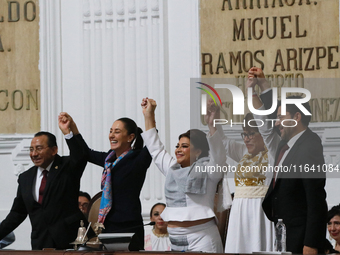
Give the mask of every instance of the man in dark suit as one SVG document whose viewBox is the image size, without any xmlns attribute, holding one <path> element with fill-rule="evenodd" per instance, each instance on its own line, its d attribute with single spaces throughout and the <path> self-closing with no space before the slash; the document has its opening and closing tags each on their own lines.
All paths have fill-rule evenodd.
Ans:
<svg viewBox="0 0 340 255">
<path fill-rule="evenodd" d="M 39 250 L 45 248 L 65 249 L 72 247 L 68 244 L 77 238 L 77 232 L 81 219 L 87 224 L 85 217 L 78 207 L 78 198 L 80 183 L 80 179 L 86 165 L 85 151 L 79 150 L 82 138 L 81 135 L 75 135 L 71 139 L 67 139 L 67 134 L 69 134 L 69 122 L 59 118 L 59 126 L 65 136 L 70 152 L 70 156 L 61 157 L 57 154 L 58 150 L 55 136 L 47 132 L 38 132 L 31 141 L 30 152 L 31 161 L 36 165 L 20 175 L 18 179 L 18 187 L 17 194 L 10 211 L 6 218 L 0 223 L 0 240 L 12 231 L 22 223 L 28 215 L 30 219 L 32 228 L 31 237 L 32 250 Z"/>
<path fill-rule="evenodd" d="M 274 175 L 262 205 L 265 213 L 269 219 L 275 223 L 281 218 L 285 224 L 287 231 L 287 251 L 294 253 L 312 254 L 323 253 L 326 228 L 327 214 L 326 193 L 324 188 L 325 184 L 325 172 L 318 173 L 318 169 L 321 170 L 324 163 L 323 148 L 319 136 L 310 130 L 308 127 L 311 117 L 304 114 L 296 105 L 288 104 L 286 108 L 286 113 L 281 113 L 281 106 L 278 106 L 275 127 L 279 130 L 279 134 L 275 131 L 270 122 L 259 129 L 269 151 L 275 156 L 272 165 L 292 170 L 285 172 L 279 172 Z M 267 109 L 272 105 L 272 100 L 269 83 L 264 79 L 264 75 L 261 69 L 257 67 L 250 69 L 248 77 L 250 80 L 247 85 L 253 87 L 257 82 L 261 90 L 265 92 L 261 96 L 264 106 L 255 94 L 253 98 L 254 108 Z M 311 112 L 308 102 L 302 105 L 310 112 Z M 254 116 L 257 118 L 265 120 L 266 116 Z"/>
</svg>

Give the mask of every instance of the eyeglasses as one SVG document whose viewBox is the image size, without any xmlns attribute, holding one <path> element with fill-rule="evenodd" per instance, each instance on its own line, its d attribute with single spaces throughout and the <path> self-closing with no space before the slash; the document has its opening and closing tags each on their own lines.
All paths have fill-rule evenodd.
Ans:
<svg viewBox="0 0 340 255">
<path fill-rule="evenodd" d="M 34 148 L 32 147 L 29 148 L 29 151 L 32 153 L 35 151 L 39 153 L 43 151 L 45 149 L 49 147 L 49 146 L 44 147 L 42 146 L 38 146 Z"/>
<path fill-rule="evenodd" d="M 78 203 L 79 208 L 86 209 L 88 208 L 89 204 L 90 203 L 85 203 L 81 204 L 83 203 Z"/>
<path fill-rule="evenodd" d="M 243 132 L 242 131 L 241 136 L 243 140 L 247 137 L 249 139 L 253 139 L 257 132 L 251 132 L 249 133 Z"/>
</svg>

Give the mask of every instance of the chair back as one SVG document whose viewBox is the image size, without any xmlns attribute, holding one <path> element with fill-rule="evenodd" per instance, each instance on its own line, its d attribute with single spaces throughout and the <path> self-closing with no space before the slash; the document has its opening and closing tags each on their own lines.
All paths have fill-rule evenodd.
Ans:
<svg viewBox="0 0 340 255">
<path fill-rule="evenodd" d="M 102 195 L 102 191 L 100 191 L 90 200 L 88 212 L 88 222 L 91 222 L 91 226 L 94 230 L 94 224 L 98 221 L 98 217 L 101 200 Z"/>
</svg>

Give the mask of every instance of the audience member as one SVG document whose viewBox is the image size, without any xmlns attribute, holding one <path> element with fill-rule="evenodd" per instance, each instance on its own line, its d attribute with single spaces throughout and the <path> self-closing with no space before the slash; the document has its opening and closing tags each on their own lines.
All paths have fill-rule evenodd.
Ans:
<svg viewBox="0 0 340 255">
<path fill-rule="evenodd" d="M 275 223 L 282 218 L 287 230 L 287 251 L 294 253 L 312 254 L 323 253 L 326 227 L 327 210 L 325 186 L 325 173 L 320 173 L 312 171 L 300 171 L 300 167 L 313 167 L 318 170 L 324 164 L 323 149 L 319 136 L 308 128 L 311 116 L 304 114 L 295 104 L 287 104 L 286 109 L 286 113 L 281 111 L 281 105 L 277 110 L 277 119 L 274 126 L 280 130 L 280 135 L 274 131 L 271 120 L 266 122 L 267 116 L 256 115 L 254 119 L 261 119 L 264 125 L 260 125 L 259 130 L 268 149 L 270 154 L 274 155 L 275 162 L 271 162 L 271 166 L 276 166 L 280 169 L 291 169 L 295 167 L 298 171 L 279 171 L 274 175 L 263 203 L 263 208 L 268 218 Z M 256 82 L 264 93 L 261 96 L 265 106 L 271 105 L 272 98 L 270 93 L 266 93 L 270 88 L 268 82 L 265 82 L 263 71 L 259 68 L 254 67 L 249 70 L 248 77 L 248 86 L 254 88 Z M 254 107 L 264 111 L 265 108 L 259 98 L 255 95 L 253 98 Z M 301 104 L 311 113 L 309 102 Z M 295 100 L 301 98 L 294 96 Z"/>
<path fill-rule="evenodd" d="M 79 210 L 77 203 L 80 184 L 80 179 L 86 165 L 86 151 L 79 149 L 79 144 L 83 143 L 81 135 L 75 135 L 69 139 L 70 132 L 69 127 L 70 121 L 59 119 L 59 127 L 65 136 L 67 144 L 70 150 L 70 156 L 61 157 L 57 154 L 58 150 L 56 138 L 53 134 L 46 132 L 37 132 L 31 142 L 30 151 L 30 157 L 35 166 L 20 175 L 18 179 L 19 184 L 17 194 L 10 212 L 6 218 L 0 225 L 0 239 L 2 239 L 21 224 L 29 214 L 32 227 L 31 240 L 32 250 L 39 250 L 46 248 L 66 249 L 71 248 L 70 243 L 76 239 L 80 220 L 87 222 L 85 217 Z"/>
<path fill-rule="evenodd" d="M 79 191 L 78 204 L 79 208 L 85 216 L 87 219 L 88 215 L 88 207 L 91 200 L 91 198 L 89 194 L 85 192 Z"/>
<path fill-rule="evenodd" d="M 130 251 L 144 250 L 144 233 L 143 220 L 141 214 L 141 205 L 139 197 L 145 178 L 147 170 L 151 163 L 152 159 L 147 148 L 143 146 L 143 140 L 141 136 L 142 130 L 138 127 L 134 121 L 128 118 L 122 118 L 115 121 L 109 131 L 109 140 L 111 149 L 107 152 L 101 152 L 90 149 L 85 142 L 77 149 L 87 151 L 87 160 L 94 164 L 104 167 L 101 184 L 103 189 L 99 213 L 98 222 L 103 223 L 105 227 L 102 233 L 126 232 L 131 233 L 135 233 L 129 246 Z M 71 116 L 66 113 L 60 113 L 61 117 L 71 122 L 70 128 L 74 135 L 80 134 L 77 127 Z"/>
<path fill-rule="evenodd" d="M 224 166 L 226 161 L 226 154 L 222 142 L 222 138 L 213 125 L 213 120 L 216 112 L 208 108 L 208 113 L 205 117 L 210 129 L 210 134 L 207 139 L 205 133 L 196 129 L 192 129 L 179 136 L 179 141 L 175 149 L 176 159 L 167 153 L 157 134 L 155 122 L 155 115 L 156 101 L 147 98 L 142 100 L 142 107 L 145 120 L 145 127 L 146 131 L 143 134 L 144 141 L 152 156 L 156 165 L 166 177 L 165 186 L 165 194 L 167 206 L 161 215 L 164 220 L 168 222 L 168 228 L 171 244 L 171 249 L 175 251 L 187 251 L 216 252 L 221 253 L 223 250 L 221 239 L 215 220 L 214 207 L 214 198 L 217 185 L 224 172 L 214 173 L 205 170 L 210 167 Z"/>
<path fill-rule="evenodd" d="M 331 210 L 328 211 L 327 220 L 328 221 L 327 226 L 330 237 L 331 238 L 335 240 L 335 245 L 334 250 L 337 250 L 335 251 L 340 252 L 340 204 L 332 207 Z"/>
<path fill-rule="evenodd" d="M 164 222 L 160 215 L 162 213 L 166 206 L 164 203 L 157 203 L 151 208 L 150 213 L 150 221 L 155 223 L 151 233 L 145 236 L 145 244 L 144 246 L 145 250 L 158 251 L 169 251 L 170 249 L 170 244 L 169 235 L 167 229 L 167 222 Z"/>
</svg>

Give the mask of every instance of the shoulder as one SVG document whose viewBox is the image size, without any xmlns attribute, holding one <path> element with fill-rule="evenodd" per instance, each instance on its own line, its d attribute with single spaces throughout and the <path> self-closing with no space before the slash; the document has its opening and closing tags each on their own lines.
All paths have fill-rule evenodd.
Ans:
<svg viewBox="0 0 340 255">
<path fill-rule="evenodd" d="M 25 171 L 20 174 L 18 178 L 20 179 L 18 180 L 23 179 L 24 179 L 32 175 L 36 174 L 37 168 L 36 166 L 32 166 L 32 167 Z"/>
</svg>

